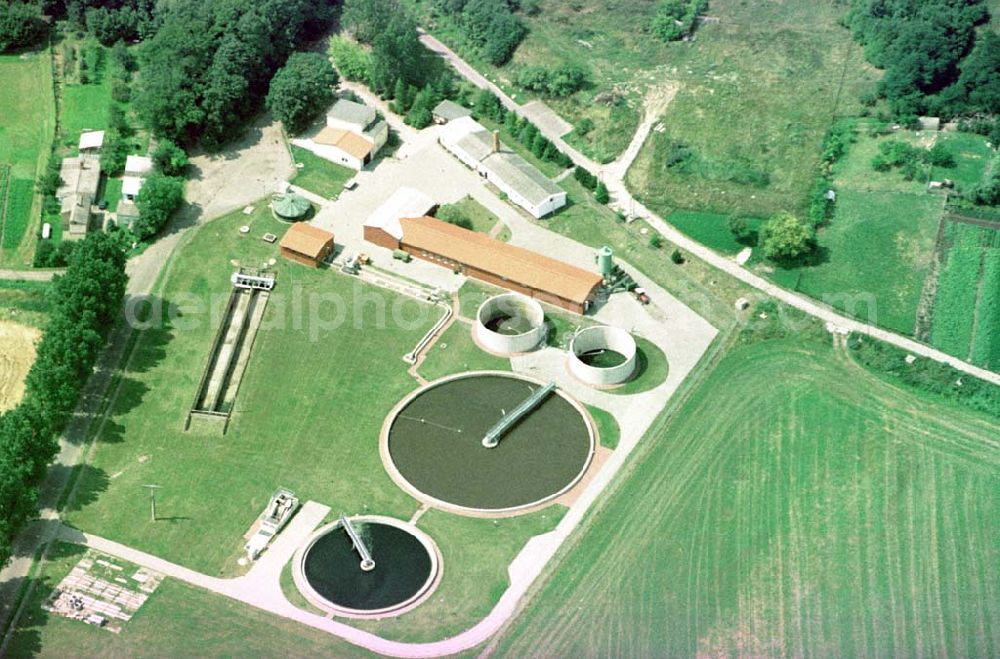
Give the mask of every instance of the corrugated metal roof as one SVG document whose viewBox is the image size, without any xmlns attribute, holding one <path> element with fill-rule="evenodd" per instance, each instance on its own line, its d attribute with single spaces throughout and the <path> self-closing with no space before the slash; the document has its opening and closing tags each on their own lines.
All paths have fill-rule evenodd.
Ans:
<svg viewBox="0 0 1000 659">
<path fill-rule="evenodd" d="M 328 120 L 340 121 L 357 126 L 359 130 L 363 130 L 376 118 L 376 113 L 375 109 L 368 106 L 345 99 L 339 99 L 331 108 L 327 114 Z"/>
<path fill-rule="evenodd" d="M 319 258 L 327 244 L 334 240 L 334 234 L 303 222 L 292 224 L 279 243 L 281 247 L 312 258 Z"/>
<path fill-rule="evenodd" d="M 442 101 L 433 109 L 432 114 L 441 117 L 447 121 L 451 121 L 462 117 L 471 116 L 471 110 L 447 99 Z"/>
<path fill-rule="evenodd" d="M 498 152 L 493 152 L 493 135 L 484 127 L 470 117 L 462 117 L 441 127 L 439 135 L 442 142 L 446 147 L 452 145 L 463 151 L 534 206 L 542 205 L 550 196 L 562 193 L 562 189 L 533 165 L 503 144 Z"/>
<path fill-rule="evenodd" d="M 602 282 L 601 275 L 534 252 L 530 250 L 508 244 L 483 234 L 467 230 L 432 217 L 402 218 L 403 242 L 410 247 L 439 255 L 456 262 L 482 270 L 524 287 L 546 292 L 581 305 L 585 303 Z"/>
<path fill-rule="evenodd" d="M 515 153 L 501 151 L 489 156 L 482 161 L 482 166 L 491 171 L 513 189 L 532 204 L 536 206 L 540 205 L 552 196 L 564 192 L 561 188 L 523 158 Z"/>
</svg>

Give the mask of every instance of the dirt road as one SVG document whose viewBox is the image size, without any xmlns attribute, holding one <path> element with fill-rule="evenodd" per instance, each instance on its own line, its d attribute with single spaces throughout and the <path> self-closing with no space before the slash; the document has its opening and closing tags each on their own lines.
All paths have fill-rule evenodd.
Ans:
<svg viewBox="0 0 1000 659">
<path fill-rule="evenodd" d="M 600 165 L 565 142 L 560 136 L 546 131 L 544 125 L 539 125 L 541 132 L 557 147 L 569 156 L 574 163 L 601 175 L 611 195 L 612 206 L 632 216 L 641 218 L 673 244 L 717 268 L 776 299 L 834 326 L 873 337 L 923 357 L 947 364 L 960 371 L 1000 386 L 1000 374 L 976 366 L 915 340 L 842 315 L 823 303 L 780 287 L 747 270 L 730 258 L 717 253 L 680 232 L 633 197 L 623 181 L 627 170 L 612 163 L 608 166 Z M 443 58 L 457 71 L 478 87 L 490 89 L 507 108 L 531 120 L 529 113 L 490 81 L 437 39 L 421 30 L 421 41 L 431 50 Z M 648 115 L 639 130 L 645 127 L 646 135 L 654 123 Z M 634 139 L 626 154 L 635 146 L 636 154 L 639 148 Z"/>
</svg>

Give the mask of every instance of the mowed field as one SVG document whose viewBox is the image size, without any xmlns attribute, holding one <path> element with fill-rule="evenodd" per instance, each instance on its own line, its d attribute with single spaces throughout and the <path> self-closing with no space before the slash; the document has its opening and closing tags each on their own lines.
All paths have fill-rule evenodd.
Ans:
<svg viewBox="0 0 1000 659">
<path fill-rule="evenodd" d="M 861 51 L 838 21 L 848 9 L 844 4 L 830 1 L 789 0 L 781 3 L 748 3 L 735 0 L 713 0 L 708 13 L 719 21 L 699 26 L 694 42 L 674 44 L 663 64 L 668 68 L 659 75 L 679 83 L 679 90 L 663 116 L 660 128 L 654 129 L 627 176 L 631 191 L 662 215 L 679 208 L 767 217 L 779 210 L 802 211 L 816 172 L 822 138 L 836 117 L 858 113 L 858 94 L 873 87 L 877 73 L 864 63 Z"/>
<path fill-rule="evenodd" d="M 637 457 L 635 469 L 560 562 L 556 572 L 498 642 L 496 656 L 996 656 L 1000 650 L 1000 432 L 998 420 L 898 389 L 872 376 L 825 343 L 780 338 L 733 350 L 692 394 L 685 406 L 646 441 L 647 454 Z"/>
<path fill-rule="evenodd" d="M 34 205 L 34 184 L 37 173 L 45 164 L 54 130 L 55 112 L 52 85 L 51 62 L 48 50 L 22 54 L 0 56 L 0 78 L 3 82 L 0 104 L 0 168 L 7 171 L 0 173 L 0 214 L 3 236 L 0 246 L 0 262 L 12 265 L 27 265 L 31 257 L 18 250 L 30 224 Z"/>
<path fill-rule="evenodd" d="M 174 259 L 160 298 L 167 322 L 143 332 L 122 379 L 109 421 L 99 428 L 91 460 L 77 473 L 77 495 L 67 504 L 66 519 L 72 525 L 211 575 L 234 576 L 244 571 L 236 562 L 243 553 L 244 536 L 277 487 L 291 488 L 301 499 L 329 505 L 333 514 L 379 514 L 409 520 L 421 505 L 392 482 L 379 457 L 379 433 L 388 412 L 418 384 L 401 359 L 439 318 L 441 309 L 324 269 L 316 270 L 277 258 L 277 286 L 270 297 L 226 435 L 182 430 L 229 293 L 233 260 L 255 267 L 277 255 L 277 246 L 260 240 L 265 231 L 282 235 L 288 226 L 274 220 L 263 202 L 253 217 L 237 212 L 198 229 Z M 435 539 L 444 557 L 444 576 L 434 599 L 388 625 L 367 626 L 391 637 L 433 641 L 471 626 L 489 610 L 508 584 L 507 566 L 529 537 L 551 530 L 566 509 L 556 504 L 541 511 L 501 520 L 481 520 L 443 514 L 425 514 L 418 523 Z M 141 486 L 147 482 L 163 486 L 157 495 L 157 522 L 151 522 Z M 425 366 L 432 372 L 450 370 L 450 361 L 437 366 L 434 351 Z M 246 237 L 237 232 L 244 223 L 252 228 Z"/>
</svg>

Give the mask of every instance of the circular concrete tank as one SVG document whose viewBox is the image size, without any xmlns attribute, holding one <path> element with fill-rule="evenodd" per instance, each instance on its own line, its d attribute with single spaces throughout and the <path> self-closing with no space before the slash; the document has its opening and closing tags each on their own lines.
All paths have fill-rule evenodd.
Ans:
<svg viewBox="0 0 1000 659">
<path fill-rule="evenodd" d="M 570 342 L 568 361 L 569 370 L 575 377 L 587 384 L 598 387 L 611 386 L 623 383 L 630 379 L 634 373 L 637 365 L 637 350 L 634 338 L 626 331 L 618 328 L 606 326 L 596 326 L 583 329 L 576 334 Z"/>
<path fill-rule="evenodd" d="M 473 330 L 474 338 L 480 346 L 489 352 L 502 355 L 509 355 L 530 352 L 544 342 L 546 333 L 544 310 L 537 301 L 516 293 L 506 293 L 489 298 L 479 308 Z"/>
</svg>

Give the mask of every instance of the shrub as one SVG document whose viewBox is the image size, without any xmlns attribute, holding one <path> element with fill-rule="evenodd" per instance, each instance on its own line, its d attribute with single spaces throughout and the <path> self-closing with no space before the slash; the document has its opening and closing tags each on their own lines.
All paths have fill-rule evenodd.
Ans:
<svg viewBox="0 0 1000 659">
<path fill-rule="evenodd" d="M 371 57 L 361 46 L 340 36 L 334 36 L 330 41 L 328 53 L 340 74 L 347 80 L 353 81 L 368 82 L 370 78 L 371 66 Z"/>
<path fill-rule="evenodd" d="M 576 166 L 574 170 L 574 178 L 589 190 L 595 190 L 597 187 L 599 182 L 597 177 L 581 166 Z"/>
<path fill-rule="evenodd" d="M 576 123 L 575 128 L 575 132 L 580 135 L 584 136 L 590 133 L 594 128 L 594 122 L 590 119 L 585 117 Z"/>
<path fill-rule="evenodd" d="M 609 191 L 603 181 L 598 181 L 594 193 L 595 199 L 598 203 L 605 204 L 609 203 L 610 199 Z"/>
<path fill-rule="evenodd" d="M 671 254 L 670 258 L 673 263 L 679 265 L 683 264 L 685 259 L 682 253 L 679 249 L 674 249 Z"/>
<path fill-rule="evenodd" d="M 185 171 L 189 162 L 188 157 L 184 150 L 169 139 L 163 139 L 158 143 L 153 155 L 153 160 L 157 171 L 168 176 L 181 176 Z"/>
<path fill-rule="evenodd" d="M 956 163 L 954 157 L 948 148 L 943 143 L 937 142 L 927 151 L 927 160 L 931 165 L 946 168 L 950 168 L 954 167 Z"/>
<path fill-rule="evenodd" d="M 673 41 L 678 40 L 688 35 L 693 31 L 698 14 L 704 12 L 708 6 L 708 0 L 661 0 L 653 20 L 652 30 L 662 41 Z"/>
<path fill-rule="evenodd" d="M 553 69 L 538 65 L 525 67 L 518 74 L 515 80 L 517 85 L 527 90 L 554 97 L 565 97 L 577 92 L 588 84 L 590 75 L 588 71 L 580 65 L 573 63 L 565 63 Z"/>
<path fill-rule="evenodd" d="M 785 212 L 780 212 L 769 219 L 762 228 L 762 248 L 766 257 L 779 262 L 788 262 L 799 259 L 808 254 L 815 248 L 815 231 L 812 226 L 804 222 L 792 214 Z"/>
<path fill-rule="evenodd" d="M 754 232 L 745 218 L 738 216 L 730 216 L 727 221 L 727 227 L 737 242 L 746 243 L 754 236 Z"/>
<path fill-rule="evenodd" d="M 662 236 L 658 233 L 654 233 L 649 239 L 649 243 L 650 247 L 657 250 L 661 248 L 663 244 L 663 240 Z"/>
<path fill-rule="evenodd" d="M 469 230 L 473 230 L 474 226 L 472 220 L 459 209 L 453 206 L 443 206 L 437 213 L 438 218 L 450 224 Z"/>
<path fill-rule="evenodd" d="M 134 224 L 132 229 L 138 239 L 143 240 L 154 235 L 165 226 L 170 217 L 182 204 L 184 197 L 184 187 L 182 179 L 166 176 L 157 172 L 147 178 L 137 197 L 136 202 L 139 212 L 139 218 Z"/>
</svg>

